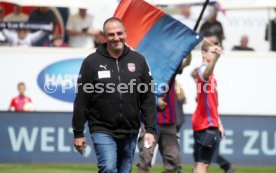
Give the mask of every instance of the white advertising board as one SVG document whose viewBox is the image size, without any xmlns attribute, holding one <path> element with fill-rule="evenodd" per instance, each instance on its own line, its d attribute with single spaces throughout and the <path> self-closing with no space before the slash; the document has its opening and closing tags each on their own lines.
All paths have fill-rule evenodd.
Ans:
<svg viewBox="0 0 276 173">
<path fill-rule="evenodd" d="M 224 114 L 265 115 L 276 115 L 276 104 L 275 100 L 276 94 L 275 87 L 276 89 L 276 79 L 274 76 L 276 73 L 276 53 L 256 52 L 225 52 L 218 61 L 214 73 L 217 79 L 218 85 L 219 109 L 219 113 Z M 177 77 L 184 87 L 187 98 L 187 103 L 184 107 L 184 112 L 189 113 L 193 113 L 196 107 L 195 97 L 196 99 L 196 86 L 191 76 L 191 72 L 200 65 L 202 60 L 200 52 L 193 52 L 193 58 L 190 66 L 185 69 L 181 76 Z"/>
<path fill-rule="evenodd" d="M 26 49 L 20 48 L 11 48 L 0 48 L 0 76 L 2 81 L 0 87 L 0 110 L 7 110 L 12 98 L 17 95 L 17 83 L 22 81 L 26 83 L 27 89 L 26 95 L 31 96 L 36 111 L 72 111 L 73 107 L 74 89 L 69 88 L 66 93 L 62 93 L 59 88 L 54 88 L 54 85 L 50 85 L 51 81 L 60 84 L 69 80 L 72 83 L 76 82 L 81 62 L 88 55 L 94 51 L 89 49 L 43 48 L 30 48 Z M 219 103 L 219 113 L 226 114 L 269 115 L 276 115 L 276 104 L 275 100 L 276 96 L 276 79 L 274 76 L 276 73 L 276 53 L 252 52 L 225 52 L 219 60 L 215 70 L 215 75 L 218 81 Z M 185 69 L 182 75 L 176 76 L 184 88 L 187 99 L 187 103 L 184 107 L 185 113 L 193 113 L 195 109 L 196 105 L 195 99 L 196 95 L 196 86 L 190 74 L 192 70 L 201 64 L 200 52 L 194 51 L 191 65 Z"/>
<path fill-rule="evenodd" d="M 11 99 L 18 94 L 17 89 L 17 83 L 21 81 L 25 83 L 27 88 L 26 95 L 31 97 L 34 105 L 34 109 L 38 111 L 72 111 L 72 103 L 55 98 L 46 94 L 48 92 L 43 90 L 43 86 L 39 86 L 38 81 L 39 74 L 43 71 L 45 73 L 45 80 L 49 79 L 50 80 L 55 80 L 59 81 L 67 78 L 73 75 L 77 75 L 80 67 L 80 64 L 85 57 L 95 50 L 84 49 L 40 48 L 13 48 L 7 47 L 5 48 L 1 48 L 0 59 L 0 74 L 2 81 L 0 88 L 0 110 L 7 110 Z M 54 69 L 49 69 L 50 65 L 54 65 Z M 61 72 L 67 69 L 66 74 Z M 75 69 L 73 66 L 75 61 L 76 62 Z M 73 67 L 74 74 L 70 73 L 72 70 Z M 57 62 L 57 66 L 55 66 Z"/>
</svg>

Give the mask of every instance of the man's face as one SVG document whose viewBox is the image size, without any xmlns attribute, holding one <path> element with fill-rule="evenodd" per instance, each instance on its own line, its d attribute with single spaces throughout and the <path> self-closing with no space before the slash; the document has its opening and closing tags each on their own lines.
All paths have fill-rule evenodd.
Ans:
<svg viewBox="0 0 276 173">
<path fill-rule="evenodd" d="M 14 11 L 14 13 L 18 14 L 22 13 L 21 12 L 22 7 L 18 5 L 14 5 L 13 7 Z"/>
<path fill-rule="evenodd" d="M 115 51 L 122 50 L 123 50 L 124 45 L 126 38 L 126 33 L 125 29 L 121 23 L 117 21 L 108 21 L 110 22 L 106 23 L 104 30 L 105 30 L 105 35 L 108 48 Z"/>
<path fill-rule="evenodd" d="M 26 89 L 25 85 L 20 85 L 19 84 L 18 89 L 20 95 L 24 95 Z"/>
<path fill-rule="evenodd" d="M 80 8 L 79 11 L 80 16 L 85 17 L 87 13 L 87 10 L 82 8 Z"/>
<path fill-rule="evenodd" d="M 189 6 L 186 5 L 181 7 L 181 11 L 184 16 L 189 17 L 191 13 L 191 11 Z"/>
</svg>

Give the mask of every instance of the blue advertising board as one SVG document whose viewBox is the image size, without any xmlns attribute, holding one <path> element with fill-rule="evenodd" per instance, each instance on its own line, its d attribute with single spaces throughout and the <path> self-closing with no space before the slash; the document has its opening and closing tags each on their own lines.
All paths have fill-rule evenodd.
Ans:
<svg viewBox="0 0 276 173">
<path fill-rule="evenodd" d="M 89 134 L 89 132 L 85 132 L 88 144 L 85 152 L 82 156 L 75 151 L 73 145 L 73 137 L 71 123 L 72 113 L 68 112 L 24 112 L 20 113 L 12 112 L 0 112 L 0 163 L 74 163 L 96 163 L 95 155 Z M 226 133 L 226 137 L 221 143 L 220 148 L 220 152 L 223 156 L 237 165 L 249 165 L 276 166 L 276 128 L 275 124 L 276 120 L 276 116 L 262 116 L 228 115 L 221 115 Z M 192 155 L 193 151 L 193 139 L 191 125 L 191 115 L 186 115 L 186 121 L 178 135 L 180 140 L 181 156 L 184 164 L 193 164 L 193 159 Z M 162 161 L 159 155 L 156 162 L 161 163 Z M 137 160 L 138 154 L 135 155 Z"/>
</svg>

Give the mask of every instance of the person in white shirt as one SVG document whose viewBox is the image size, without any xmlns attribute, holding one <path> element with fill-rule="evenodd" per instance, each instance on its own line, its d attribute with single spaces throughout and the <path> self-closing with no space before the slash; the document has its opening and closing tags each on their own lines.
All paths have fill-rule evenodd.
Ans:
<svg viewBox="0 0 276 173">
<path fill-rule="evenodd" d="M 5 29 L 3 29 L 2 32 L 3 34 L 6 38 L 7 39 L 10 46 L 31 47 L 30 46 L 35 42 L 43 36 L 44 36 L 45 32 L 45 31 L 40 30 L 32 33 L 28 32 L 30 31 L 26 29 L 18 29 L 16 32 Z"/>
<path fill-rule="evenodd" d="M 196 23 L 197 19 L 197 17 L 196 17 L 191 13 L 191 9 L 190 5 L 186 4 L 184 4 L 180 6 L 180 10 L 181 14 L 179 14 L 173 15 L 174 18 L 178 20 L 182 23 L 184 24 L 191 29 L 193 29 Z"/>
<path fill-rule="evenodd" d="M 67 33 L 69 36 L 69 46 L 72 47 L 81 47 L 94 48 L 94 42 L 93 38 L 98 32 L 99 31 L 95 29 L 94 19 L 92 15 L 88 14 L 86 9 L 80 8 L 78 13 L 73 15 L 69 17 L 66 28 Z"/>
<path fill-rule="evenodd" d="M 5 46 L 7 43 L 7 41 L 4 35 L 0 32 L 0 46 Z M 3 22 L 4 18 L 5 8 L 2 6 L 0 6 L 0 22 Z"/>
<path fill-rule="evenodd" d="M 9 13 L 6 17 L 5 15 L 4 21 L 7 22 L 26 22 L 28 19 L 28 15 L 27 15 L 23 13 L 22 12 L 22 7 L 18 5 L 13 5 L 13 12 Z"/>
<path fill-rule="evenodd" d="M 198 19 L 201 9 L 201 7 L 194 5 L 193 7 L 192 4 L 183 4 L 179 6 L 179 10 L 180 12 L 181 13 L 172 15 L 172 17 L 173 17 L 179 21 L 184 24 L 191 29 L 194 29 L 196 23 Z M 204 13 L 201 20 L 202 22 L 207 20 L 208 19 L 215 13 L 215 9 L 213 8 L 208 8 Z"/>
</svg>

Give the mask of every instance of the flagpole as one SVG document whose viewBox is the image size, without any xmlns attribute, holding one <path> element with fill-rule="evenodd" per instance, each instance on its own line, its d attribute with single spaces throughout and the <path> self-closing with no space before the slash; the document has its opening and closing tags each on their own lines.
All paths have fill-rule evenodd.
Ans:
<svg viewBox="0 0 276 173">
<path fill-rule="evenodd" d="M 202 18 L 204 12 L 206 8 L 209 3 L 209 0 L 206 0 L 204 4 L 200 14 L 195 25 L 193 30 L 196 31 Z"/>
<path fill-rule="evenodd" d="M 204 12 L 206 8 L 209 3 L 209 0 L 206 0 L 204 4 L 200 14 L 195 25 L 193 30 L 196 31 L 202 18 Z M 166 100 L 168 96 L 169 91 L 171 90 L 172 83 L 173 79 L 174 81 L 177 74 L 177 71 L 176 71 L 171 78 L 169 82 L 169 90 L 165 93 L 164 93 L 162 97 L 163 97 L 163 100 Z M 182 65 L 180 64 L 177 69 L 180 69 L 178 68 Z"/>
</svg>

